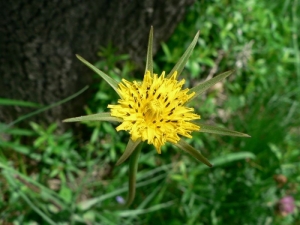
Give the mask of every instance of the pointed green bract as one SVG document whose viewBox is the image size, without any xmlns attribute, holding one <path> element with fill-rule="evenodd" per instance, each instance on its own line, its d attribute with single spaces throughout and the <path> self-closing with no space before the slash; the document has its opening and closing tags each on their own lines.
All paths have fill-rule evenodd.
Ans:
<svg viewBox="0 0 300 225">
<path fill-rule="evenodd" d="M 202 132 L 215 134 L 222 135 L 232 136 L 245 137 L 252 137 L 247 134 L 242 133 L 235 131 L 224 128 L 217 127 L 212 125 L 208 125 L 196 122 L 194 123 L 200 126 L 200 130 L 197 132 Z"/>
<path fill-rule="evenodd" d="M 124 162 L 132 153 L 141 141 L 139 138 L 136 142 L 135 140 L 135 142 L 130 139 L 132 138 L 130 138 L 126 148 L 123 154 L 119 159 L 116 164 L 116 166 L 117 166 Z"/>
<path fill-rule="evenodd" d="M 118 88 L 118 82 L 113 79 L 103 72 L 91 64 L 82 57 L 76 54 L 76 57 L 82 62 L 95 72 L 105 80 L 119 95 Z"/>
<path fill-rule="evenodd" d="M 192 42 L 189 46 L 185 52 L 179 60 L 171 71 L 168 75 L 167 78 L 169 78 L 176 70 L 179 77 L 186 64 L 198 40 L 198 39 L 200 32 L 201 31 L 198 31 L 194 38 Z"/>
<path fill-rule="evenodd" d="M 111 116 L 110 117 L 110 113 L 97 113 L 99 114 L 94 114 L 83 116 L 78 117 L 70 118 L 63 120 L 63 122 L 73 122 L 90 121 L 110 121 L 123 122 L 123 120 L 119 118 Z"/>
<path fill-rule="evenodd" d="M 198 160 L 202 162 L 207 165 L 207 166 L 212 167 L 212 164 L 197 150 L 185 142 L 181 139 L 180 140 L 178 143 L 174 144 L 174 145 L 178 147 L 184 151 L 188 153 Z"/>
<path fill-rule="evenodd" d="M 145 75 L 147 71 L 150 71 L 150 74 L 153 75 L 153 27 L 152 25 L 150 30 L 148 43 L 147 52 L 146 64 L 145 73 Z"/>
<path fill-rule="evenodd" d="M 195 94 L 190 100 L 190 101 L 197 96 L 201 94 L 220 81 L 224 79 L 230 75 L 233 74 L 234 70 L 230 70 L 230 71 L 225 72 L 213 78 L 203 82 L 196 86 L 190 89 L 189 93 L 195 92 Z"/>
</svg>

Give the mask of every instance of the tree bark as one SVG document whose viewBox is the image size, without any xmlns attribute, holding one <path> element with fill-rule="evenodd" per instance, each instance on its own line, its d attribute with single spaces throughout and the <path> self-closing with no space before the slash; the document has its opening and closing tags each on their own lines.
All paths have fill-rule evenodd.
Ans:
<svg viewBox="0 0 300 225">
<path fill-rule="evenodd" d="M 1 3 L 0 42 L 0 98 L 7 98 L 35 102 L 45 105 L 49 105 L 73 94 L 91 82 L 91 76 L 88 76 L 89 70 L 75 58 L 75 54 L 79 54 L 91 62 L 97 60 L 96 53 L 100 46 L 105 46 L 110 43 L 117 47 L 120 53 L 129 53 L 134 61 L 140 66 L 144 64 L 146 53 L 147 42 L 150 26 L 153 25 L 155 33 L 154 40 L 154 52 L 159 48 L 159 43 L 169 38 L 178 23 L 184 16 L 186 7 L 194 2 L 194 0 L 130 0 L 126 1 L 116 0 L 93 0 L 33 1 L 17 0 L 12 3 Z M 81 115 L 83 106 L 90 93 L 86 93 L 65 104 L 51 109 L 35 117 L 34 119 L 47 124 L 51 122 L 59 122 L 64 118 Z M 8 123 L 27 112 L 32 111 L 25 108 L 0 106 L 0 120 Z"/>
</svg>

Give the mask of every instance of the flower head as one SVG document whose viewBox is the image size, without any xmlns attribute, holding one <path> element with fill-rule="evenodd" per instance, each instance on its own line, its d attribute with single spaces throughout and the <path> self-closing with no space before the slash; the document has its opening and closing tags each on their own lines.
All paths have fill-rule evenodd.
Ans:
<svg viewBox="0 0 300 225">
<path fill-rule="evenodd" d="M 136 141 L 140 139 L 154 145 L 158 153 L 161 154 L 161 148 L 166 142 L 177 143 L 180 139 L 179 135 L 191 138 L 191 131 L 199 131 L 200 127 L 190 121 L 201 118 L 198 114 L 193 113 L 194 109 L 185 106 L 186 102 L 194 96 L 195 92 L 188 93 L 189 89 L 181 89 L 186 80 L 177 81 L 177 70 L 172 74 L 170 78 L 165 78 L 165 71 L 159 76 L 156 74 L 151 75 L 149 70 L 147 71 L 142 82 L 130 82 L 123 79 L 119 86 L 119 92 L 121 97 L 118 102 L 118 105 L 109 105 L 108 108 L 111 108 L 111 115 L 122 119 L 124 121 L 117 127 L 117 131 L 122 130 L 129 131 L 132 141 Z"/>
<path fill-rule="evenodd" d="M 278 211 L 280 215 L 285 216 L 286 216 L 293 213 L 295 209 L 295 202 L 293 197 L 291 196 L 286 196 L 282 198 L 281 198 L 278 202 L 276 206 Z"/>
<path fill-rule="evenodd" d="M 190 89 L 183 89 L 185 79 L 179 80 L 178 78 L 193 50 L 198 40 L 199 32 L 197 33 L 192 42 L 185 52 L 168 75 L 164 72 L 159 76 L 153 73 L 153 61 L 152 57 L 153 35 L 153 28 L 151 27 L 148 44 L 145 73 L 142 82 L 136 81 L 131 82 L 124 79 L 119 83 L 91 64 L 81 57 L 77 55 L 80 60 L 107 81 L 118 94 L 120 98 L 117 105 L 107 105 L 111 113 L 102 113 L 67 119 L 63 122 L 88 121 L 114 121 L 122 123 L 115 129 L 118 131 L 123 130 L 128 131 L 130 135 L 130 139 L 124 152 L 116 164 L 118 165 L 125 161 L 142 141 L 147 141 L 148 144 L 154 145 L 158 153 L 161 154 L 161 148 L 167 141 L 180 148 L 208 166 L 211 166 L 207 159 L 197 150 L 185 142 L 182 138 L 185 137 L 190 138 L 193 131 L 244 137 L 249 137 L 249 135 L 226 129 L 204 124 L 194 121 L 201 117 L 194 113 L 194 109 L 187 106 L 187 103 L 202 93 L 215 84 L 233 73 L 233 71 L 229 71 L 221 74 Z"/>
</svg>

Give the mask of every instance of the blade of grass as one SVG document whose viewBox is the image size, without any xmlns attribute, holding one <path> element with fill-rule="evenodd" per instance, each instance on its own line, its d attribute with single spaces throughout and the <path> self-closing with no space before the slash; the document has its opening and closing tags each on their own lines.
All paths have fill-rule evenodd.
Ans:
<svg viewBox="0 0 300 225">
<path fill-rule="evenodd" d="M 146 198 L 136 209 L 136 210 L 140 210 L 144 209 L 149 202 L 155 197 L 161 188 L 163 184 L 162 182 L 161 184 L 154 189 Z M 126 220 L 126 224 L 132 224 L 133 220 L 136 218 L 134 214 L 132 217 L 128 218 L 128 220 Z"/>
<path fill-rule="evenodd" d="M 25 194 L 20 191 L 19 192 L 20 195 L 24 200 L 32 209 L 34 211 L 39 215 L 46 221 L 50 224 L 53 225 L 57 225 L 57 223 L 56 223 L 41 210 L 37 207 L 35 205 Z"/>
<path fill-rule="evenodd" d="M 116 190 L 107 194 L 103 195 L 99 197 L 94 198 L 83 201 L 78 204 L 78 208 L 81 210 L 87 210 L 91 208 L 93 206 L 100 203 L 105 200 L 121 194 L 127 191 L 128 191 L 128 187 L 124 187 Z M 137 188 L 140 187 L 146 186 L 152 183 L 155 183 L 162 179 L 166 177 L 166 176 L 164 173 L 153 178 L 147 179 L 146 181 L 138 182 L 136 186 Z"/>
<path fill-rule="evenodd" d="M 30 198 L 25 195 L 22 190 L 22 186 L 21 188 L 20 185 L 15 182 L 15 180 L 10 177 L 7 177 L 7 178 L 9 182 L 21 197 L 31 208 L 34 211 L 39 215 L 46 221 L 50 224 L 53 225 L 57 225 L 57 223 L 56 223 L 49 217 L 40 209 L 30 200 Z"/>
<path fill-rule="evenodd" d="M 30 102 L 18 100 L 2 98 L 0 98 L 0 105 L 16 106 L 27 107 L 32 107 L 36 108 L 41 107 L 41 105 L 33 102 Z"/>
<path fill-rule="evenodd" d="M 81 94 L 82 93 L 89 88 L 87 86 L 85 87 L 76 93 L 60 101 L 50 105 L 37 110 L 28 114 L 21 116 L 17 119 L 9 124 L 5 127 L 0 130 L 1 133 L 10 127 L 22 121 L 40 113 L 49 109 L 57 106 L 69 101 L 74 98 Z"/>
<path fill-rule="evenodd" d="M 299 6 L 298 1 L 299 0 L 294 0 L 292 10 L 292 17 L 293 35 L 292 34 L 293 42 L 293 46 L 295 51 L 295 55 L 297 60 L 295 62 L 296 72 L 297 76 L 298 88 L 300 85 L 300 55 L 298 43 L 299 43 L 298 34 L 299 29 L 298 18 L 299 18 L 297 12 Z M 298 12 L 299 14 L 299 11 Z"/>
<path fill-rule="evenodd" d="M 237 152 L 235 153 L 231 153 L 217 157 L 211 160 L 211 161 L 214 166 L 215 167 L 222 166 L 232 162 L 241 160 L 250 159 L 255 159 L 256 157 L 253 153 L 249 152 Z M 208 167 L 202 164 L 193 170 L 196 171 L 198 172 L 196 173 L 200 173 L 204 170 L 208 169 Z"/>
<path fill-rule="evenodd" d="M 159 204 L 146 209 L 129 210 L 120 211 L 120 213 L 118 215 L 122 217 L 126 217 L 131 216 L 149 213 L 154 211 L 161 210 L 161 209 L 169 207 L 174 204 L 174 201 L 170 201 L 168 202 Z"/>
<path fill-rule="evenodd" d="M 235 152 L 237 153 L 232 153 L 221 156 L 214 159 L 212 161 L 215 167 L 218 166 L 222 166 L 228 163 L 245 159 L 255 159 L 256 157 L 253 153 L 249 152 Z"/>
<path fill-rule="evenodd" d="M 36 186 L 43 192 L 46 194 L 48 199 L 51 199 L 58 205 L 62 208 L 64 207 L 64 204 L 60 197 L 57 193 L 46 187 L 42 185 L 41 184 L 30 177 L 27 176 L 19 172 L 13 168 L 7 165 L 2 162 L 0 162 L 0 168 L 1 168 L 9 173 L 10 173 L 9 177 L 19 177 L 30 183 L 31 183 Z"/>
</svg>

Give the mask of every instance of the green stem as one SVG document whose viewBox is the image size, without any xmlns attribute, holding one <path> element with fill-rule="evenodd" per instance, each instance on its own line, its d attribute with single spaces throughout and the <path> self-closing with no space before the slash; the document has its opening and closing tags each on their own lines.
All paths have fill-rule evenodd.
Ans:
<svg viewBox="0 0 300 225">
<path fill-rule="evenodd" d="M 132 203 L 135 197 L 136 187 L 136 177 L 138 166 L 138 161 L 142 146 L 142 143 L 140 143 L 138 147 L 132 154 L 130 157 L 129 170 L 129 180 L 128 187 L 129 187 L 127 199 L 125 205 L 124 203 L 124 207 L 129 207 Z"/>
</svg>

